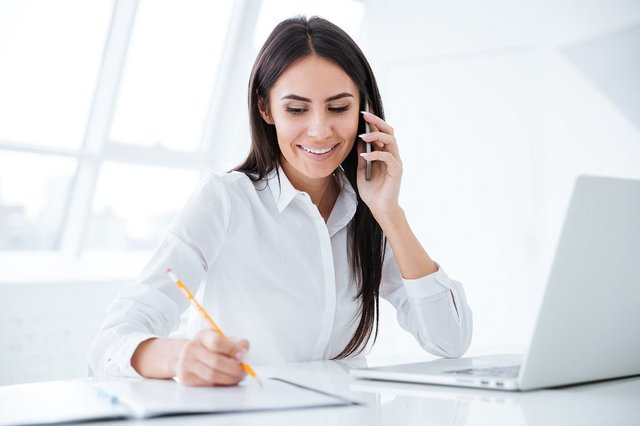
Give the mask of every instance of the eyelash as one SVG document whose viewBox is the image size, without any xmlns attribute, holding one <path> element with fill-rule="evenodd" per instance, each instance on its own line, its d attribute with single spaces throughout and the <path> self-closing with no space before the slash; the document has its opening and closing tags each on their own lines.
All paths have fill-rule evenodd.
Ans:
<svg viewBox="0 0 640 426">
<path fill-rule="evenodd" d="M 307 109 L 301 108 L 286 108 L 286 111 L 294 115 L 299 115 L 307 111 Z M 329 112 L 330 111 L 334 113 L 343 113 L 349 110 L 349 106 L 347 106 L 343 107 L 329 108 Z"/>
</svg>

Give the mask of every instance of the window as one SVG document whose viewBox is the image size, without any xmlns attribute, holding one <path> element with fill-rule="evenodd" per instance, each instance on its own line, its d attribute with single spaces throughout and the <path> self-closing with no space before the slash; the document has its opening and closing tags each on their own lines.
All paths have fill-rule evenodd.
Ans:
<svg viewBox="0 0 640 426">
<path fill-rule="evenodd" d="M 141 2 L 136 13 L 136 22 L 133 28 L 110 134 L 111 140 L 143 145 L 155 145 L 178 150 L 195 150 L 201 143 L 202 128 L 211 98 L 219 61 L 223 49 L 233 2 L 156 0 Z"/>
<path fill-rule="evenodd" d="M 154 0 L 126 1 L 102 0 L 88 3 L 82 0 L 55 1 L 38 0 L 29 2 L 0 2 L 0 122 L 0 251 L 65 251 L 77 254 L 83 251 L 116 251 L 151 250 L 172 218 L 195 188 L 198 177 L 209 165 L 202 157 L 202 137 L 217 72 L 225 43 L 234 2 Z"/>
<path fill-rule="evenodd" d="M 71 179 L 76 169 L 76 162 L 73 158 L 16 152 L 0 152 L 0 250 L 18 250 L 51 249 L 55 248 L 69 190 Z"/>
<path fill-rule="evenodd" d="M 85 250 L 151 250 L 155 247 L 177 212 L 185 203 L 197 185 L 198 175 L 195 171 L 107 162 L 102 166 L 97 186 L 85 246 Z"/>
<path fill-rule="evenodd" d="M 249 144 L 247 132 L 235 125 L 218 136 L 215 122 L 230 119 L 237 109 L 238 123 L 247 121 L 244 99 L 228 104 L 229 92 L 235 96 L 246 87 L 245 67 L 252 63 L 259 46 L 278 21 L 297 14 L 318 15 L 331 19 L 356 38 L 364 12 L 363 4 L 356 0 L 313 2 L 308 0 L 248 2 L 196 0 L 101 0 L 19 1 L 0 1 L 0 239 L 1 281 L 26 275 L 16 263 L 46 265 L 29 269 L 29 279 L 78 276 L 101 264 L 100 276 L 113 276 L 112 264 L 131 269 L 130 259 L 144 259 L 143 253 L 154 248 L 175 215 L 195 189 L 199 178 L 206 172 L 227 170 Z"/>
<path fill-rule="evenodd" d="M 109 23 L 113 6 L 111 1 L 98 1 L 66 0 L 56 1 L 39 0 L 35 1 L 0 1 L 0 106 L 0 140 L 62 148 L 79 148 L 82 143 Z"/>
</svg>

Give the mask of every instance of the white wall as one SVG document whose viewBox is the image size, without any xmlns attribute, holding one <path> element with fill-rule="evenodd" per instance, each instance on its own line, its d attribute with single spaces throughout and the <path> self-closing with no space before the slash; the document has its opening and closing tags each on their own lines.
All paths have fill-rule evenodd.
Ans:
<svg viewBox="0 0 640 426">
<path fill-rule="evenodd" d="M 381 88 L 389 122 L 396 130 L 405 167 L 402 202 L 420 240 L 451 276 L 464 283 L 475 318 L 473 350 L 527 344 L 575 175 L 587 173 L 640 178 L 640 64 L 639 47 L 640 3 L 635 1 L 507 1 L 459 2 L 367 0 L 361 43 L 376 72 Z M 103 284 L 76 281 L 28 285 L 21 282 L 0 284 L 0 384 L 78 376 L 85 374 L 84 352 L 103 317 L 105 308 L 124 281 Z M 222 119 L 212 134 L 217 139 L 217 171 L 225 170 L 241 161 L 248 146 L 246 87 L 250 67 L 255 55 L 248 38 L 232 59 L 234 71 L 225 83 Z M 372 356 L 421 351 L 411 337 L 398 328 L 392 309 L 383 303 L 380 336 Z"/>
<path fill-rule="evenodd" d="M 87 351 L 104 318 L 107 306 L 123 286 L 124 282 L 85 282 L 27 283 L 23 281 L 14 283 L 0 283 L 0 385 L 84 377 L 87 373 Z"/>
<path fill-rule="evenodd" d="M 442 264 L 449 275 L 463 282 L 475 316 L 473 352 L 499 347 L 525 347 L 528 342 L 575 176 L 582 173 L 640 178 L 640 3 L 631 1 L 542 1 L 534 2 L 498 0 L 478 2 L 401 1 L 368 0 L 364 19 L 362 45 L 379 79 L 388 121 L 395 128 L 405 168 L 401 201 L 418 236 L 432 256 Z M 397 326 L 392 309 L 384 304 L 380 337 L 371 354 L 381 355 L 419 350 L 416 343 Z"/>
</svg>

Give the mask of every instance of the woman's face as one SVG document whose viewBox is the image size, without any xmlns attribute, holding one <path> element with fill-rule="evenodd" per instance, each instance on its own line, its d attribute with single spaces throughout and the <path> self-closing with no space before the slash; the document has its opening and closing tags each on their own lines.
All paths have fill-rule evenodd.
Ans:
<svg viewBox="0 0 640 426">
<path fill-rule="evenodd" d="M 358 88 L 342 68 L 329 60 L 316 56 L 310 56 L 295 62 L 286 69 L 271 89 L 268 109 L 261 108 L 263 118 L 269 123 L 275 125 L 284 170 L 291 180 L 327 178 L 344 160 L 352 148 L 357 134 L 359 114 L 360 97 Z"/>
</svg>

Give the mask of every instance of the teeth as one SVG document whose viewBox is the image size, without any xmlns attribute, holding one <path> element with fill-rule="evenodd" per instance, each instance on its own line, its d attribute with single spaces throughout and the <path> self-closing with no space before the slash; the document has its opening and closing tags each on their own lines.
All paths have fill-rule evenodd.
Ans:
<svg viewBox="0 0 640 426">
<path fill-rule="evenodd" d="M 315 149 L 303 146 L 301 146 L 301 148 L 308 152 L 315 154 L 323 154 L 328 152 L 332 150 L 334 148 L 332 147 L 324 149 Z"/>
</svg>

